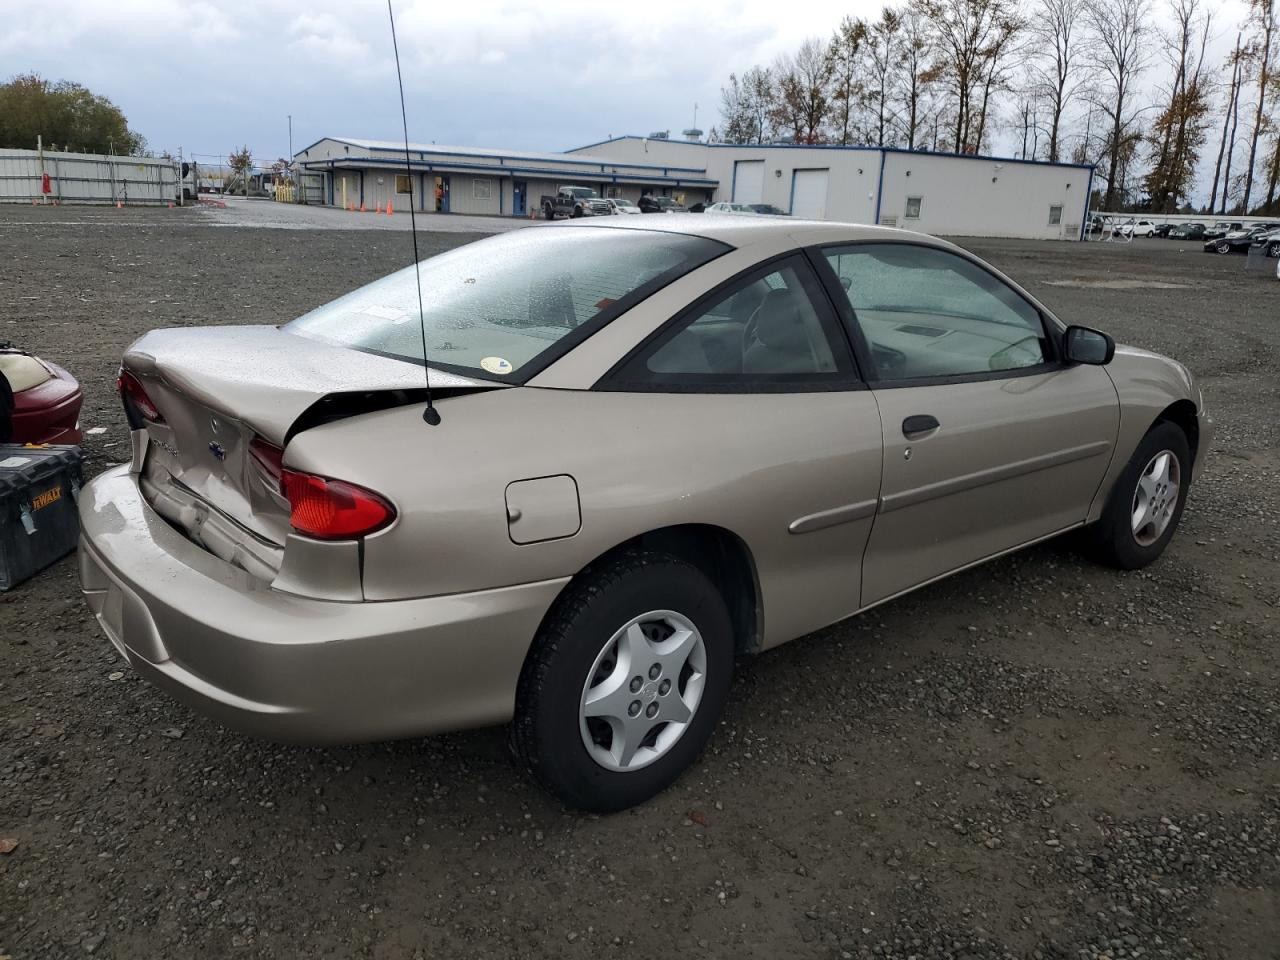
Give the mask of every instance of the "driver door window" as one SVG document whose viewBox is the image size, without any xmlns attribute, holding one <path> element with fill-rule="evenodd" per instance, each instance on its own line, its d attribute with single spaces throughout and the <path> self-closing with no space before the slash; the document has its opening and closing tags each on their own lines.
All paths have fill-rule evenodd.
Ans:
<svg viewBox="0 0 1280 960">
<path fill-rule="evenodd" d="M 1053 356 L 1039 312 L 1001 280 L 961 256 L 936 248 L 907 244 L 862 244 L 824 249 L 824 254 L 845 291 L 870 355 L 873 379 L 882 382 L 985 375 L 1044 366 Z"/>
</svg>

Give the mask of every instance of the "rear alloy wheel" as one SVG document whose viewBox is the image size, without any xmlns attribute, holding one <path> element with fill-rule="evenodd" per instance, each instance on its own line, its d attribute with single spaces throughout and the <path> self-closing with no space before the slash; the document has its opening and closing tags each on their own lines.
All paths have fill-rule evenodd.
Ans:
<svg viewBox="0 0 1280 960">
<path fill-rule="evenodd" d="M 1220 241 L 1216 246 L 1217 253 L 1222 254 L 1229 254 L 1231 251 L 1231 246 L 1229 242 L 1225 241 Z"/>
<path fill-rule="evenodd" d="M 1138 569 L 1154 561 L 1163 552 L 1178 527 L 1189 487 L 1191 458 L 1186 435 L 1178 425 L 1167 421 L 1158 423 L 1146 434 L 1118 479 L 1102 516 L 1088 531 L 1093 553 L 1100 561 L 1122 569 Z"/>
<path fill-rule="evenodd" d="M 671 555 L 636 550 L 586 569 L 558 600 L 539 633 L 520 678 L 510 743 L 517 758 L 543 785 L 569 805 L 598 812 L 615 812 L 645 801 L 673 782 L 698 756 L 714 728 L 726 700 L 733 666 L 733 636 L 727 609 L 715 586 L 697 567 Z"/>
<path fill-rule="evenodd" d="M 1271 242 L 1268 248 L 1268 256 L 1275 258 L 1280 257 L 1280 240 Z"/>
</svg>

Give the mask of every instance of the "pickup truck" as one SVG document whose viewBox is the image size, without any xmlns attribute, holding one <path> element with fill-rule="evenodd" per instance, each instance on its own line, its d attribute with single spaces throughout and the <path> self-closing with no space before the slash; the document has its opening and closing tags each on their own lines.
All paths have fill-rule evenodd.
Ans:
<svg viewBox="0 0 1280 960">
<path fill-rule="evenodd" d="M 612 214 L 612 210 L 593 188 L 578 186 L 560 186 L 556 194 L 542 196 L 540 205 L 546 220 L 553 220 L 561 216 L 574 218 L 587 216 Z"/>
</svg>

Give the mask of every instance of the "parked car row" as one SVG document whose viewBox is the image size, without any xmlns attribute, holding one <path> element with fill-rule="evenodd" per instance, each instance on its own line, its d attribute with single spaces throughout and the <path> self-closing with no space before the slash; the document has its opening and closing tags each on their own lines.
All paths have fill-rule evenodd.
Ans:
<svg viewBox="0 0 1280 960">
<path fill-rule="evenodd" d="M 687 207 L 671 197 L 643 194 L 636 203 L 620 198 L 602 198 L 594 188 L 562 184 L 554 195 L 545 195 L 540 198 L 540 208 L 545 219 L 572 218 L 605 215 L 626 215 L 660 213 L 703 212 L 756 216 L 788 216 L 787 212 L 771 204 L 761 203 L 747 204 L 724 201 L 710 204 L 700 202 Z"/>
<path fill-rule="evenodd" d="M 1251 247 L 1256 246 L 1262 248 L 1267 256 L 1280 258 L 1280 223 L 1259 223 L 1246 228 L 1235 229 L 1215 238 L 1206 237 L 1203 247 L 1205 252 L 1215 252 L 1219 254 L 1228 254 L 1238 252 L 1248 252 Z"/>
<path fill-rule="evenodd" d="M 1198 221 L 1180 222 L 1164 222 L 1149 218 L 1131 218 L 1122 221 L 1118 218 L 1095 215 L 1090 222 L 1090 232 L 1119 237 L 1147 237 L 1202 241 L 1204 251 L 1224 254 L 1247 251 L 1251 246 L 1264 246 L 1267 256 L 1280 257 L 1280 222 L 1247 222 L 1236 220 L 1221 220 L 1210 223 Z"/>
</svg>

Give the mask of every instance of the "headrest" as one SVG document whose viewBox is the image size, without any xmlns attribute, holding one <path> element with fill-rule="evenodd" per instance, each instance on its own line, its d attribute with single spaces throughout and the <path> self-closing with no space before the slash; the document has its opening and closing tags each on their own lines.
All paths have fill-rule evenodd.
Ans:
<svg viewBox="0 0 1280 960">
<path fill-rule="evenodd" d="M 756 337 L 762 343 L 773 350 L 782 350 L 807 342 L 796 294 L 788 289 L 775 289 L 768 293 L 756 314 Z"/>
</svg>

